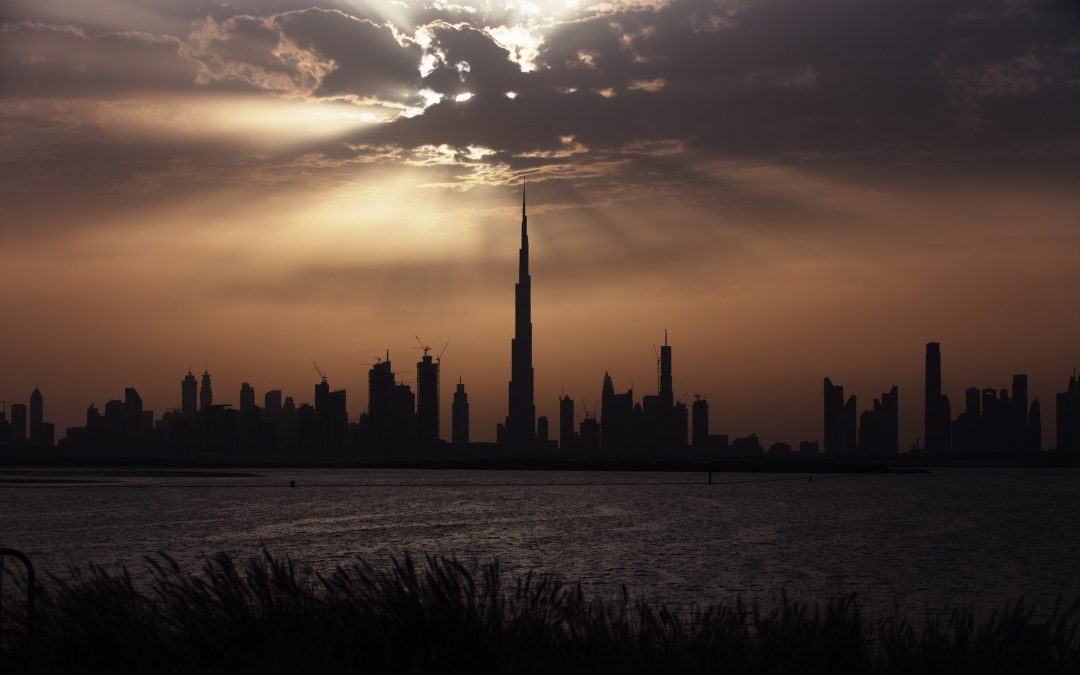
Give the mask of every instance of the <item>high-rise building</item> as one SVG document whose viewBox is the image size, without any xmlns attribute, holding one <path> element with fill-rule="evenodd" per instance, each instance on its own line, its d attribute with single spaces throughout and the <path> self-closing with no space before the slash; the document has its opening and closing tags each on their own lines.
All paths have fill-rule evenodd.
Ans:
<svg viewBox="0 0 1080 675">
<path fill-rule="evenodd" d="M 277 421 L 281 417 L 282 411 L 282 390 L 268 390 L 264 396 L 264 414 L 266 419 L 270 421 Z"/>
<path fill-rule="evenodd" d="M 29 417 L 30 431 L 32 436 L 36 427 L 43 423 L 44 419 L 43 412 L 43 396 L 36 386 L 30 397 Z"/>
<path fill-rule="evenodd" d="M 564 395 L 559 399 L 560 419 L 560 436 L 559 441 L 561 449 L 565 451 L 573 449 L 575 445 L 574 420 L 575 422 L 574 402 L 569 395 Z"/>
<path fill-rule="evenodd" d="M 143 410 L 141 397 L 134 388 L 128 387 L 125 391 L 123 410 L 124 446 L 127 457 L 140 455 L 141 448 Z"/>
<path fill-rule="evenodd" d="M 395 380 L 388 352 L 387 358 L 373 364 L 368 373 L 369 386 L 368 407 L 368 434 L 371 442 L 377 451 L 384 450 L 390 439 L 391 415 Z"/>
<path fill-rule="evenodd" d="M 615 394 L 613 380 L 609 373 L 605 372 L 602 390 L 600 426 L 600 447 L 607 452 L 617 452 L 621 454 L 625 454 L 637 445 L 634 430 L 634 402 L 632 389 L 622 394 Z"/>
<path fill-rule="evenodd" d="M 880 399 L 875 399 L 871 410 L 864 411 L 860 416 L 860 426 L 858 434 L 858 446 L 861 453 L 868 455 L 894 455 L 898 452 L 899 442 L 898 387 L 894 385 L 889 392 L 883 393 Z"/>
<path fill-rule="evenodd" d="M 331 431 L 333 414 L 332 409 L 331 392 L 326 375 L 321 373 L 321 379 L 314 387 L 314 408 L 315 412 L 313 450 L 316 455 L 324 455 L 329 452 L 331 441 Z"/>
<path fill-rule="evenodd" d="M 423 445 L 433 445 L 439 441 L 440 427 L 439 407 L 440 403 L 439 390 L 439 368 L 440 364 L 426 353 L 426 349 L 421 361 L 417 362 L 417 429 L 418 441 Z"/>
<path fill-rule="evenodd" d="M 241 412 L 249 412 L 255 408 L 255 392 L 252 386 L 249 383 L 245 382 L 241 384 L 240 399 L 240 408 Z"/>
<path fill-rule="evenodd" d="M 697 397 L 692 405 L 692 445 L 695 450 L 706 450 L 709 442 L 709 408 L 707 400 L 702 397 Z"/>
<path fill-rule="evenodd" d="M 468 397 L 463 384 L 459 379 L 453 398 L 452 407 L 452 443 L 456 446 L 463 446 L 469 444 L 469 408 Z"/>
<path fill-rule="evenodd" d="M 1056 448 L 1059 452 L 1080 453 L 1080 381 L 1075 372 L 1069 381 L 1066 391 L 1056 395 Z"/>
<path fill-rule="evenodd" d="M 531 287 L 531 278 L 529 274 L 529 255 L 525 193 L 523 184 L 522 204 L 521 245 L 519 252 L 519 278 L 515 286 L 515 335 L 512 341 L 511 379 L 509 383 L 509 411 L 506 422 L 505 439 L 508 444 L 523 447 L 531 446 L 535 438 L 534 378 L 532 358 Z"/>
<path fill-rule="evenodd" d="M 600 448 L 601 440 L 601 429 L 600 424 L 595 416 L 590 415 L 586 412 L 585 417 L 579 425 L 578 444 L 581 450 L 591 453 L 595 452 Z"/>
<path fill-rule="evenodd" d="M 1041 409 L 1038 398 L 1035 398 L 1031 404 L 1028 416 L 1027 443 L 1026 450 L 1030 453 L 1041 453 L 1042 447 L 1042 434 Z"/>
<path fill-rule="evenodd" d="M 18 442 L 27 440 L 27 408 L 26 404 L 16 403 L 11 405 L 11 436 L 12 440 Z"/>
<path fill-rule="evenodd" d="M 329 422 L 325 449 L 328 454 L 335 457 L 341 456 L 345 451 L 347 443 L 348 429 L 347 398 L 346 389 L 330 391 L 329 398 Z"/>
<path fill-rule="evenodd" d="M 841 455 L 854 452 L 857 446 L 856 423 L 856 397 L 851 395 L 845 403 L 843 387 L 834 385 L 827 376 L 824 380 L 824 452 L 828 455 Z"/>
<path fill-rule="evenodd" d="M 1009 428 L 1008 439 L 1011 453 L 1015 454 L 1025 451 L 1029 440 L 1028 427 L 1028 414 L 1029 410 L 1028 393 L 1028 378 L 1026 374 L 1014 374 L 1012 382 L 1012 394 L 1009 412 Z"/>
<path fill-rule="evenodd" d="M 213 398 L 211 380 L 211 376 L 206 368 L 202 376 L 200 394 L 200 411 L 206 413 L 213 404 Z"/>
<path fill-rule="evenodd" d="M 537 439 L 539 443 L 546 444 L 549 439 L 549 422 L 547 416 L 541 416 L 537 418 Z"/>
<path fill-rule="evenodd" d="M 181 414 L 189 418 L 194 416 L 196 412 L 197 390 L 197 385 L 196 380 L 189 367 L 189 370 L 183 379 L 181 385 Z"/>
<path fill-rule="evenodd" d="M 665 407 L 670 408 L 674 403 L 673 391 L 672 368 L 672 347 L 668 344 L 667 333 L 665 329 L 665 343 L 660 349 L 660 368 L 658 392 L 662 403 Z"/>
<path fill-rule="evenodd" d="M 924 420 L 924 443 L 926 451 L 932 454 L 945 454 L 949 449 L 950 413 L 946 412 L 947 407 L 942 392 L 941 359 L 940 343 L 930 342 L 926 344 L 925 363 Z"/>
</svg>

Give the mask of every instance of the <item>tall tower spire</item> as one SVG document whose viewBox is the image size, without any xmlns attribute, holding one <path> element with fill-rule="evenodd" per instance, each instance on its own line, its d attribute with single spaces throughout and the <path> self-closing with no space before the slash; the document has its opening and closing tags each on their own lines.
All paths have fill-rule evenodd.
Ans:
<svg viewBox="0 0 1080 675">
<path fill-rule="evenodd" d="M 512 446 L 530 447 L 535 439 L 534 382 L 532 360 L 531 281 L 529 273 L 529 255 L 525 190 L 525 183 L 523 178 L 522 196 L 521 247 L 519 253 L 519 278 L 515 288 L 515 336 L 512 340 L 512 370 L 509 385 L 509 410 L 506 424 L 507 440 Z"/>
</svg>

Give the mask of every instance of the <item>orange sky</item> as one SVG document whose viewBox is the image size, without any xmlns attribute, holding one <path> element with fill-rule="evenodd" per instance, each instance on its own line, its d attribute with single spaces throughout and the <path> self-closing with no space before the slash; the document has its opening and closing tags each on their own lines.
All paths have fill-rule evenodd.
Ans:
<svg viewBox="0 0 1080 675">
<path fill-rule="evenodd" d="M 38 385 L 58 432 L 133 385 L 156 414 L 178 405 L 183 372 L 209 364 L 218 401 L 236 403 L 242 380 L 311 402 L 317 361 L 335 388 L 347 388 L 352 420 L 366 407 L 366 365 L 388 348 L 401 378 L 414 380 L 416 334 L 436 347 L 451 341 L 443 361 L 444 437 L 453 382 L 463 377 L 472 403 L 474 440 L 490 440 L 506 411 L 521 178 L 529 178 L 537 412 L 555 418 L 561 389 L 592 410 L 605 369 L 639 397 L 656 390 L 654 347 L 670 330 L 677 395 L 709 394 L 713 432 L 793 442 L 820 438 L 821 380 L 826 375 L 859 397 L 860 411 L 895 383 L 901 387 L 901 446 L 920 435 L 923 344 L 942 342 L 945 388 L 958 407 L 965 386 L 1010 386 L 1012 373 L 1027 372 L 1043 406 L 1044 444 L 1053 444 L 1053 399 L 1080 358 L 1079 171 L 1080 45 L 1060 21 L 1077 17 L 1051 3 L 1011 13 L 988 1 L 959 14 L 897 2 L 876 25 L 825 2 L 813 18 L 796 2 L 643 2 L 464 9 L 414 3 L 390 13 L 385 3 L 196 5 L 113 0 L 92 14 L 80 3 L 8 3 L 3 10 L 0 205 L 0 398 L 23 402 Z M 855 31 L 858 27 L 908 50 L 886 58 Z M 917 28 L 927 39 L 909 46 L 903 32 Z"/>
</svg>

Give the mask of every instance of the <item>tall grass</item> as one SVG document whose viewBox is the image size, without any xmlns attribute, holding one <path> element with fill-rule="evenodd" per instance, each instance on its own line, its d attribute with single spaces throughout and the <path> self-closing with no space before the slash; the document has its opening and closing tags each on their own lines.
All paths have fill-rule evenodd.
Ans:
<svg viewBox="0 0 1080 675">
<path fill-rule="evenodd" d="M 289 560 L 265 556 L 242 564 L 221 553 L 206 561 L 199 573 L 188 573 L 166 554 L 149 559 L 150 579 L 136 584 L 127 571 L 111 572 L 99 567 L 72 569 L 66 577 L 52 577 L 40 588 L 32 639 L 28 645 L 20 610 L 8 593 L 0 655 L 0 672 L 217 673 L 759 673 L 1080 673 L 1080 604 L 1056 607 L 1047 621 L 1034 621 L 1032 608 L 1018 601 L 980 619 L 959 608 L 944 619 L 866 619 L 853 595 L 812 607 L 783 597 L 777 607 L 763 611 L 737 600 L 685 612 L 631 599 L 626 591 L 613 599 L 594 598 L 552 576 L 531 574 L 505 579 L 498 562 L 470 567 L 450 558 L 428 557 L 419 562 L 408 554 L 379 569 L 361 561 L 326 574 L 300 570 Z"/>
</svg>

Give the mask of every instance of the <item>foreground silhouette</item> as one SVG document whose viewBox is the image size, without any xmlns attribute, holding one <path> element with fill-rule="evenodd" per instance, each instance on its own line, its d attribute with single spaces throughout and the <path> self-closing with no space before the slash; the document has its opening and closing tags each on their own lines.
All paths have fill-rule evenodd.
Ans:
<svg viewBox="0 0 1080 675">
<path fill-rule="evenodd" d="M 241 564 L 221 553 L 206 562 L 200 573 L 190 574 L 165 555 L 149 559 L 151 578 L 139 584 L 125 571 L 111 573 L 97 567 L 70 570 L 67 578 L 52 578 L 42 587 L 31 647 L 18 629 L 20 607 L 9 608 L 0 654 L 1 672 L 278 673 L 308 672 L 397 673 L 438 672 L 488 673 L 589 672 L 634 673 L 676 672 L 773 673 L 1075 673 L 1080 665 L 1080 603 L 1054 610 L 1048 620 L 1036 621 L 1032 609 L 1018 601 L 982 618 L 960 608 L 943 620 L 866 619 L 853 595 L 818 606 L 805 606 L 783 597 L 777 608 L 765 612 L 736 601 L 683 612 L 630 599 L 626 590 L 611 600 L 586 597 L 580 586 L 566 585 L 553 576 L 532 574 L 505 580 L 497 562 L 469 567 L 452 559 L 428 557 L 419 565 L 409 555 L 382 569 L 360 562 L 324 575 L 298 569 L 291 561 L 266 557 Z"/>
</svg>

